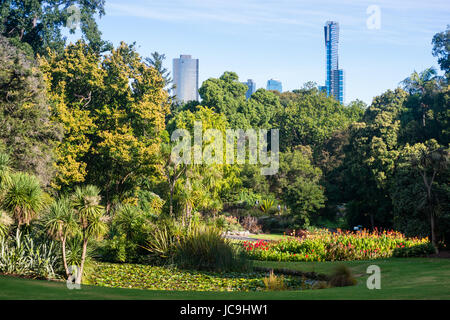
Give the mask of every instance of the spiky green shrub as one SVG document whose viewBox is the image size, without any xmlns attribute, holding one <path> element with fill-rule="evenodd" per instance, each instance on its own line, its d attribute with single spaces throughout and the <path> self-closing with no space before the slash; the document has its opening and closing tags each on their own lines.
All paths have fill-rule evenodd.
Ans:
<svg viewBox="0 0 450 320">
<path fill-rule="evenodd" d="M 142 247 L 146 250 L 155 258 L 163 260 L 172 260 L 175 253 L 177 245 L 182 237 L 184 236 L 182 230 L 178 231 L 178 228 L 174 225 L 166 223 L 160 223 L 154 227 L 152 234 L 148 238 L 146 246 Z"/>
<path fill-rule="evenodd" d="M 55 278 L 56 276 L 55 270 L 58 268 L 58 257 L 56 252 L 54 243 L 51 241 L 43 243 L 37 243 L 29 236 L 23 236 L 18 229 L 14 237 L 0 239 L 0 272 L 7 274 L 22 275 L 37 278 Z"/>
<path fill-rule="evenodd" d="M 213 226 L 199 225 L 191 230 L 184 238 L 180 240 L 176 247 L 176 252 L 174 258 L 176 264 L 183 268 L 191 268 L 199 270 L 231 271 L 244 270 L 249 267 L 244 256 L 234 248 L 228 239 L 223 238 L 221 230 Z"/>
<path fill-rule="evenodd" d="M 38 214 L 45 206 L 45 195 L 41 188 L 39 180 L 35 176 L 25 173 L 19 172 L 11 175 L 11 182 L 2 198 L 2 207 L 9 212 L 19 226 L 24 225 L 29 225 L 32 220 L 36 218 Z"/>
</svg>

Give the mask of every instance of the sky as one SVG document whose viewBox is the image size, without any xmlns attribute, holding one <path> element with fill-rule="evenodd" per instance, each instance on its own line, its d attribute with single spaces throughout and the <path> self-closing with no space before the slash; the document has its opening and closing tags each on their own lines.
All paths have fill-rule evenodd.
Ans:
<svg viewBox="0 0 450 320">
<path fill-rule="evenodd" d="M 252 78 L 259 88 L 264 87 L 270 78 L 281 80 L 285 91 L 301 88 L 309 80 L 323 86 L 325 79 L 325 48 L 323 26 L 328 19 L 340 23 L 339 67 L 345 70 L 345 103 L 358 99 L 370 104 L 373 97 L 395 87 L 415 70 L 419 71 L 432 66 L 438 67 L 437 60 L 432 54 L 432 38 L 434 34 L 445 30 L 450 21 L 450 2 L 446 0 L 373 0 L 369 1 L 347 0 L 330 1 L 326 0 L 156 0 L 106 0 L 106 14 L 98 22 L 104 38 L 117 45 L 122 41 L 129 43 L 136 42 L 140 54 L 145 57 L 156 51 L 166 55 L 165 67 L 172 71 L 172 60 L 182 54 L 189 54 L 200 60 L 200 83 L 211 77 L 218 78 L 225 71 L 235 71 L 242 82 Z"/>
</svg>

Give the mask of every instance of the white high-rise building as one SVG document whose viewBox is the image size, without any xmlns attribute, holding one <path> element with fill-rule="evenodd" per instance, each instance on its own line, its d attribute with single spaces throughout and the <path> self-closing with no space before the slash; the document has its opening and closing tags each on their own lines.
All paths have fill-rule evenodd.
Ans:
<svg viewBox="0 0 450 320">
<path fill-rule="evenodd" d="M 180 58 L 173 59 L 173 81 L 175 88 L 173 93 L 178 101 L 184 102 L 193 101 L 199 101 L 199 59 L 192 59 L 191 55 L 180 55 Z"/>
</svg>

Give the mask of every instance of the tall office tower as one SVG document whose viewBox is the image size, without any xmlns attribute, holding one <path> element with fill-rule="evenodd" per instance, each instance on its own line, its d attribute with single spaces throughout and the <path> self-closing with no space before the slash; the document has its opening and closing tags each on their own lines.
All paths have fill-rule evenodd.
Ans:
<svg viewBox="0 0 450 320">
<path fill-rule="evenodd" d="M 267 83 L 267 90 L 275 90 L 281 93 L 282 91 L 282 83 L 280 81 L 272 79 L 269 79 Z"/>
<path fill-rule="evenodd" d="M 199 59 L 192 59 L 191 55 L 180 55 L 180 58 L 173 59 L 173 81 L 175 88 L 173 93 L 178 101 L 184 102 L 193 101 L 199 101 Z"/>
<path fill-rule="evenodd" d="M 331 95 L 342 104 L 344 103 L 344 71 L 341 69 L 339 69 L 338 54 L 339 32 L 339 23 L 332 21 L 327 21 L 324 28 L 325 37 L 326 59 L 326 77 L 325 86 L 327 95 Z"/>
<path fill-rule="evenodd" d="M 246 93 L 246 99 L 248 99 L 250 98 L 252 94 L 256 92 L 256 84 L 252 79 L 248 79 L 247 82 L 243 82 L 241 83 L 245 85 L 249 88 L 248 89 Z"/>
</svg>

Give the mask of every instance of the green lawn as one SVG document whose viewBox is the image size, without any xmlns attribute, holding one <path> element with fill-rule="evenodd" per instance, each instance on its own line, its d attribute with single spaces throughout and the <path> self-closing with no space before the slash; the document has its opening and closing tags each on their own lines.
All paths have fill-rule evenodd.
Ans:
<svg viewBox="0 0 450 320">
<path fill-rule="evenodd" d="M 256 235 L 251 235 L 247 236 L 250 238 L 259 239 L 267 240 L 271 240 L 275 241 L 280 240 L 286 236 L 283 234 L 254 234 Z"/>
<path fill-rule="evenodd" d="M 316 290 L 274 292 L 202 292 L 180 291 L 161 291 L 111 288 L 90 286 L 82 286 L 82 290 L 70 290 L 62 283 L 0 276 L 0 299 L 450 299 L 450 259 L 412 258 L 394 258 L 383 260 L 345 262 L 358 276 L 358 284 L 352 287 L 336 288 Z M 321 273 L 331 273 L 337 262 L 254 262 L 258 266 L 295 269 L 305 271 L 315 271 Z M 382 276 L 381 285 L 381 290 L 367 290 L 366 285 L 366 267 L 372 264 L 377 264 L 381 269 Z"/>
</svg>

